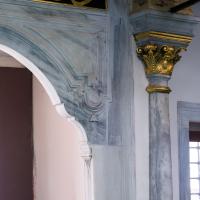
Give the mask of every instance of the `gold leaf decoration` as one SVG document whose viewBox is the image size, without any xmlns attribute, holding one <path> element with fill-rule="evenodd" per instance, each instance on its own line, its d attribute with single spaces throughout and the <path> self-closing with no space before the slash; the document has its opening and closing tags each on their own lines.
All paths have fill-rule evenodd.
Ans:
<svg viewBox="0 0 200 200">
<path fill-rule="evenodd" d="M 145 65 L 145 71 L 147 75 L 156 74 L 168 75 L 170 76 L 171 75 L 175 64 L 179 61 L 181 57 L 179 54 L 183 49 L 184 48 L 179 48 L 171 46 L 166 46 L 168 45 L 161 46 L 153 44 L 150 44 L 137 48 L 137 53 L 138 57 L 142 60 Z"/>
<path fill-rule="evenodd" d="M 75 0 L 71 0 L 71 1 L 74 6 L 78 6 L 79 7 L 84 6 L 92 1 L 93 0 L 85 0 L 79 1 Z"/>
</svg>

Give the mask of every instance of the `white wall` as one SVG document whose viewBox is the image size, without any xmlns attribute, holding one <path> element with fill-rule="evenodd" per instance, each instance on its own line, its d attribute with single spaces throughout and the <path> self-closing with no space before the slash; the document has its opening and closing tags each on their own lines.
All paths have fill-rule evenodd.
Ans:
<svg viewBox="0 0 200 200">
<path fill-rule="evenodd" d="M 82 161 L 80 157 L 80 150 L 79 139 L 77 131 L 67 120 L 61 117 L 56 111 L 55 107 L 51 104 L 50 100 L 45 91 L 38 81 L 33 77 L 33 119 L 34 133 L 33 131 L 34 139 L 34 153 L 35 161 L 34 165 L 35 170 L 34 175 L 35 182 L 34 186 L 35 200 L 83 200 L 83 176 Z"/>
<path fill-rule="evenodd" d="M 174 70 L 172 78 L 170 82 L 170 86 L 173 92 L 170 95 L 170 119 L 171 130 L 172 152 L 173 175 L 174 191 L 174 199 L 179 199 L 179 187 L 178 156 L 178 140 L 177 117 L 177 101 L 184 101 L 196 103 L 200 103 L 200 66 L 200 36 L 194 38 L 192 43 L 189 47 L 187 52 L 183 53 L 182 59 L 176 66 Z"/>
<path fill-rule="evenodd" d="M 170 94 L 170 117 L 172 152 L 172 162 L 173 184 L 173 200 L 179 200 L 179 182 L 178 159 L 178 142 L 177 119 L 177 101 L 185 101 L 189 102 L 200 103 L 200 47 L 200 36 L 195 38 L 194 38 L 192 43 L 188 49 L 186 53 L 182 53 L 182 59 L 176 65 L 173 73 L 172 78 L 169 83 L 172 90 Z M 136 152 L 136 192 L 137 200 L 149 200 L 149 181 L 148 183 L 149 173 L 148 169 L 149 167 L 149 156 L 148 143 L 149 139 L 148 110 L 148 96 L 145 90 L 147 83 L 144 73 L 143 65 L 135 55 L 134 64 L 134 84 L 135 92 L 134 90 L 135 116 Z"/>
<path fill-rule="evenodd" d="M 135 126 L 135 143 L 136 149 L 135 147 L 136 153 L 136 200 L 148 200 L 149 194 L 149 156 L 148 152 L 149 148 L 149 128 L 148 124 L 149 120 L 148 111 L 148 95 L 145 89 L 148 84 L 147 79 L 146 79 L 143 66 L 141 62 L 137 57 L 135 53 L 134 56 L 134 60 L 133 58 L 134 64 L 134 98 Z M 136 52 L 136 47 L 134 44 L 133 51 L 134 52 Z"/>
</svg>

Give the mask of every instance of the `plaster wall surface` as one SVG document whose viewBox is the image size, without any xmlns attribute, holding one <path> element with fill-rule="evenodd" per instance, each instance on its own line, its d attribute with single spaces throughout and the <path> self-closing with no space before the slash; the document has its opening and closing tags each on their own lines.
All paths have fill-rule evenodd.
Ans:
<svg viewBox="0 0 200 200">
<path fill-rule="evenodd" d="M 200 51 L 200 36 L 196 36 L 193 40 L 186 52 L 182 52 L 182 58 L 176 65 L 171 79 L 169 82 L 170 88 L 173 90 L 170 94 L 170 122 L 172 161 L 173 185 L 173 199 L 179 200 L 179 173 L 178 150 L 178 138 L 177 115 L 177 101 L 183 101 L 195 103 L 200 103 L 200 94 L 199 90 L 200 80 L 200 68 L 199 63 Z M 136 163 L 136 200 L 142 199 L 149 200 L 149 184 L 148 180 L 149 174 L 149 149 L 148 145 L 149 137 L 149 130 L 148 99 L 148 95 L 144 88 L 148 85 L 142 64 L 135 55 L 134 64 L 134 87 L 135 121 Z"/>
<path fill-rule="evenodd" d="M 134 101 L 135 123 L 135 136 L 136 170 L 136 200 L 142 199 L 146 199 L 147 200 L 149 195 L 149 183 L 148 179 L 149 175 L 149 156 L 148 152 L 149 148 L 149 135 L 148 137 L 149 130 L 148 123 L 149 119 L 148 110 L 149 109 L 148 102 L 148 95 L 145 89 L 148 83 L 144 72 L 143 66 L 141 62 L 137 57 L 135 53 L 134 56 L 134 65 L 133 63 L 134 71 Z M 134 51 L 136 51 L 136 47 L 134 43 L 133 46 Z"/>
<path fill-rule="evenodd" d="M 200 75 L 199 59 L 200 53 L 199 49 L 200 43 L 200 37 L 198 36 L 193 39 L 192 43 L 188 48 L 187 52 L 183 53 L 181 61 L 177 63 L 176 67 L 175 67 L 171 81 L 169 82 L 173 93 L 170 94 L 170 121 L 171 131 L 172 153 L 172 163 L 173 177 L 174 195 L 174 199 L 179 199 L 179 175 L 178 152 L 178 138 L 177 115 L 177 101 L 184 101 L 194 103 L 200 103 L 200 91 L 199 93 L 200 78 L 199 73 Z"/>
<path fill-rule="evenodd" d="M 83 165 L 80 155 L 80 150 L 79 139 L 77 131 L 68 121 L 60 116 L 56 111 L 55 107 L 51 104 L 50 100 L 45 91 L 36 78 L 33 78 L 33 123 L 34 131 L 33 129 L 34 141 L 34 186 L 35 200 L 64 200 L 68 199 L 73 200 L 83 200 Z"/>
</svg>

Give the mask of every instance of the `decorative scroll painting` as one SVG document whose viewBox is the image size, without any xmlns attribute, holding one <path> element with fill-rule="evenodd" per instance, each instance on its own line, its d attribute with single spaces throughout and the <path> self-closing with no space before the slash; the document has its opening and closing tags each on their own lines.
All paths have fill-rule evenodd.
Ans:
<svg viewBox="0 0 200 200">
<path fill-rule="evenodd" d="M 54 3 L 58 3 L 63 4 L 70 5 L 78 7 L 88 7 L 100 9 L 106 9 L 106 0 L 33 0 L 39 2 Z"/>
<path fill-rule="evenodd" d="M 134 0 L 133 3 L 133 11 L 136 12 L 148 9 L 152 9 L 164 11 L 169 11 L 170 8 L 177 5 L 182 3 L 186 1 L 184 0 Z M 190 6 L 189 8 L 185 8 L 185 9 L 178 12 L 179 13 L 181 14 L 192 15 L 192 9 Z"/>
</svg>

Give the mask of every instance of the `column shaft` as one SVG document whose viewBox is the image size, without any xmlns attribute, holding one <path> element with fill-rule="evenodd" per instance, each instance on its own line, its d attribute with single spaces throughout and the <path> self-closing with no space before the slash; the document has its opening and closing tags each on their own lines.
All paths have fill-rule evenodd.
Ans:
<svg viewBox="0 0 200 200">
<path fill-rule="evenodd" d="M 150 165 L 150 200 L 173 200 L 172 183 L 172 177 L 171 154 L 170 130 L 169 115 L 169 94 L 165 93 L 160 93 L 154 92 L 156 93 L 150 93 L 149 98 L 149 111 L 150 125 L 149 140 Z"/>
<path fill-rule="evenodd" d="M 168 85 L 168 81 L 170 80 L 175 65 L 181 58 L 181 52 L 186 49 L 192 40 L 194 33 L 194 29 L 198 21 L 189 19 L 188 16 L 180 16 L 162 12 L 155 12 L 155 14 L 151 11 L 144 11 L 144 13 L 133 15 L 131 23 L 133 26 L 134 37 L 138 48 L 136 51 L 139 58 L 143 62 L 146 75 L 149 82 L 146 90 L 149 94 L 149 121 L 150 125 L 149 134 L 149 156 L 150 160 L 149 165 L 149 178 L 150 200 L 173 200 L 172 173 L 171 146 L 170 138 L 169 107 L 169 93 L 172 91 Z M 160 6 L 165 9 L 166 5 L 170 7 L 173 2 L 163 1 L 158 6 L 157 1 L 150 0 L 144 3 L 151 6 L 155 4 L 155 9 Z M 141 10 L 144 5 L 141 5 Z"/>
</svg>

